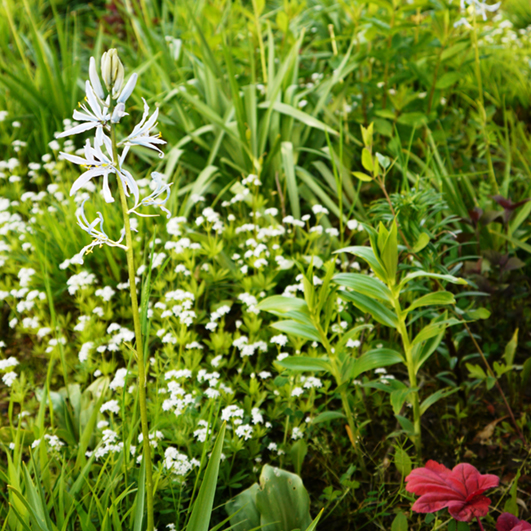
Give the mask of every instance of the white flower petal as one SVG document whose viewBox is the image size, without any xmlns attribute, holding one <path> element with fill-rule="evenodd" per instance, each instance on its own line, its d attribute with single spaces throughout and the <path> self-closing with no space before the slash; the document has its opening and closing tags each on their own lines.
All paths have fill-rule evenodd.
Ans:
<svg viewBox="0 0 531 531">
<path fill-rule="evenodd" d="M 105 98 L 100 79 L 97 73 L 95 59 L 91 56 L 89 66 L 89 75 L 92 86 L 97 96 L 102 100 Z"/>
<path fill-rule="evenodd" d="M 60 138 L 77 134 L 87 131 L 94 128 L 98 126 L 98 122 L 86 122 L 88 123 L 80 124 L 78 125 L 57 135 L 57 138 Z"/>
<path fill-rule="evenodd" d="M 123 89 L 118 99 L 118 103 L 125 103 L 132 93 L 136 85 L 137 79 L 138 79 L 138 75 L 137 73 L 133 73 L 129 79 L 127 83 Z"/>
</svg>

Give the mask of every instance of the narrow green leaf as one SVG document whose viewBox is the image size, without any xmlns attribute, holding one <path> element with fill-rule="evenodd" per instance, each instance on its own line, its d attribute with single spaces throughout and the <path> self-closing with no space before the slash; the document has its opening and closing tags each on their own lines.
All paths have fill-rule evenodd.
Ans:
<svg viewBox="0 0 531 531">
<path fill-rule="evenodd" d="M 319 513 L 317 516 L 307 528 L 306 531 L 315 531 L 319 522 L 320 519 L 324 511 L 324 507 Z"/>
<path fill-rule="evenodd" d="M 355 379 L 361 374 L 367 371 L 403 362 L 403 357 L 395 350 L 384 348 L 369 350 L 359 358 L 354 361 L 350 378 Z"/>
<path fill-rule="evenodd" d="M 399 287 L 401 291 L 404 286 L 412 280 L 425 277 L 428 278 L 434 278 L 447 281 L 453 283 L 453 284 L 468 285 L 468 282 L 464 279 L 444 274 L 433 273 L 421 271 L 416 271 L 405 276 L 400 283 Z"/>
<path fill-rule="evenodd" d="M 298 189 L 295 172 L 295 166 L 293 152 L 293 146 L 291 142 L 282 142 L 281 147 L 282 164 L 286 181 L 287 189 L 291 207 L 291 212 L 296 219 L 300 219 L 300 201 Z"/>
<path fill-rule="evenodd" d="M 350 246 L 334 252 L 339 253 L 344 252 L 352 254 L 361 258 L 368 263 L 371 268 L 381 281 L 385 281 L 387 277 L 385 272 L 383 268 L 379 262 L 372 248 L 368 247 L 360 246 Z"/>
<path fill-rule="evenodd" d="M 302 371 L 310 371 L 314 372 L 323 371 L 330 371 L 330 364 L 327 358 L 316 358 L 304 356 L 289 356 L 280 361 L 275 362 L 289 370 Z"/>
<path fill-rule="evenodd" d="M 283 332 L 299 337 L 313 341 L 321 342 L 320 336 L 316 328 L 312 325 L 308 325 L 302 324 L 293 320 L 287 320 L 275 323 L 271 325 L 274 328 Z"/>
<path fill-rule="evenodd" d="M 422 415 L 426 412 L 428 408 L 435 404 L 436 402 L 442 398 L 445 398 L 458 391 L 460 388 L 445 388 L 435 392 L 423 401 L 420 406 L 420 414 Z"/>
<path fill-rule="evenodd" d="M 336 419 L 345 418 L 345 416 L 342 412 L 332 411 L 324 411 L 318 415 L 313 419 L 312 420 L 312 424 L 315 424 L 325 422 L 329 422 Z"/>
<path fill-rule="evenodd" d="M 337 274 L 333 277 L 334 282 L 342 286 L 345 286 L 365 295 L 369 297 L 373 297 L 385 302 L 392 302 L 393 298 L 391 291 L 389 289 L 384 283 L 377 279 L 364 274 L 354 273 L 343 273 Z"/>
<path fill-rule="evenodd" d="M 518 343 L 518 333 L 519 331 L 517 327 L 511 339 L 507 344 L 504 351 L 503 357 L 507 365 L 508 366 L 512 366 L 514 362 L 514 359 Z"/>
<path fill-rule="evenodd" d="M 409 312 L 416 309 L 420 307 L 444 305 L 455 304 L 455 299 L 453 294 L 447 291 L 437 291 L 423 296 L 415 300 L 405 311 Z"/>
<path fill-rule="evenodd" d="M 278 313 L 283 313 L 294 310 L 298 311 L 307 312 L 308 310 L 307 304 L 305 300 L 294 297 L 276 296 L 271 296 L 261 301 L 257 306 L 258 310 L 269 311 L 273 310 Z"/>
<path fill-rule="evenodd" d="M 134 507 L 135 507 L 133 525 L 134 525 L 133 530 L 136 531 L 142 531 L 142 527 L 144 515 L 145 495 L 145 461 L 142 457 L 142 462 L 140 468 L 138 478 L 138 490 L 135 498 Z"/>
<path fill-rule="evenodd" d="M 395 313 L 386 307 L 380 302 L 360 293 L 342 291 L 338 291 L 339 295 L 343 298 L 352 302 L 357 308 L 366 313 L 369 313 L 374 319 L 382 324 L 396 329 L 398 325 L 398 321 Z"/>
<path fill-rule="evenodd" d="M 217 438 L 208 463 L 198 495 L 194 503 L 192 513 L 186 529 L 186 531 L 208 531 L 210 522 L 217 482 L 226 426 L 224 422 Z"/>
<path fill-rule="evenodd" d="M 276 111 L 280 113 L 291 117 L 301 122 L 310 127 L 325 131 L 333 135 L 339 136 L 338 132 L 328 126 L 324 123 L 310 115 L 285 103 L 277 101 L 272 104 L 268 101 L 258 104 L 258 108 L 269 108 L 271 107 Z"/>
</svg>

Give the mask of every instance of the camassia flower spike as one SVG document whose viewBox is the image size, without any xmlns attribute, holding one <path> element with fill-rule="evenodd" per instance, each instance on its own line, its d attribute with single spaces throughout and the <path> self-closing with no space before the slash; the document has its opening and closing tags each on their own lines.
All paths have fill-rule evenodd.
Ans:
<svg viewBox="0 0 531 531">
<path fill-rule="evenodd" d="M 138 372 L 138 400 L 140 412 L 143 447 L 142 459 L 145 466 L 145 486 L 147 521 L 147 531 L 154 531 L 154 490 L 146 390 L 147 373 L 144 361 L 143 338 L 135 279 L 135 269 L 134 246 L 130 216 L 133 213 L 144 217 L 148 214 L 136 212 L 139 207 L 152 206 L 160 208 L 170 217 L 170 212 L 164 206 L 170 195 L 170 185 L 166 183 L 163 174 L 156 172 L 152 174 L 152 192 L 141 200 L 138 184 L 131 174 L 123 165 L 131 146 L 143 146 L 158 152 L 161 159 L 164 155 L 159 146 L 166 143 L 158 134 L 151 134 L 157 125 L 158 108 L 149 117 L 149 107 L 145 99 L 142 119 L 126 137 L 118 144 L 117 125 L 126 114 L 125 104 L 136 86 L 138 76 L 134 73 L 124 85 L 124 68 L 114 48 L 104 53 L 101 62 L 102 83 L 97 73 L 95 60 L 91 58 L 89 66 L 89 79 L 85 84 L 87 106 L 80 103 L 81 111 L 74 111 L 74 119 L 79 122 L 59 136 L 64 136 L 83 133 L 95 129 L 94 141 L 87 140 L 83 151 L 84 157 L 77 154 L 61 153 L 65 160 L 83 167 L 84 171 L 72 185 L 70 195 L 75 194 L 96 177 L 102 177 L 102 194 L 107 203 L 115 203 L 108 176 L 114 175 L 123 217 L 123 225 L 119 240 L 112 240 L 103 229 L 104 218 L 99 211 L 95 220 L 89 223 L 84 211 L 85 199 L 76 214 L 79 226 L 93 238 L 92 242 L 81 250 L 69 263 L 83 263 L 83 256 L 92 251 L 94 247 L 105 245 L 122 248 L 126 253 L 132 314 L 135 332 L 135 343 Z M 128 198 L 134 196 L 134 206 L 130 208 Z M 118 145 L 123 146 L 122 153 L 118 155 Z"/>
</svg>

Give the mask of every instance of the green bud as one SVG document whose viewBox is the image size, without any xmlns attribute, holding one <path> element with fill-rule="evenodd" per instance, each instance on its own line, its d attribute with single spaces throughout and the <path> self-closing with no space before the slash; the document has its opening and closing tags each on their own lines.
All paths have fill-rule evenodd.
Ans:
<svg viewBox="0 0 531 531">
<path fill-rule="evenodd" d="M 120 93 L 124 79 L 124 67 L 120 60 L 116 49 L 111 49 L 103 53 L 101 61 L 101 71 L 103 80 L 106 86 L 107 90 L 112 91 L 112 96 L 116 99 Z"/>
</svg>

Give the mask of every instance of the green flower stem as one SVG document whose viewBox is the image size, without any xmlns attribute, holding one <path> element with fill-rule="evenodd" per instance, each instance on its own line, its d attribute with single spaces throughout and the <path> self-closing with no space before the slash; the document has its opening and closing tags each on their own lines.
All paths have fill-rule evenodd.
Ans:
<svg viewBox="0 0 531 531">
<path fill-rule="evenodd" d="M 154 501 L 151 450 L 149 440 L 149 432 L 146 393 L 146 372 L 140 319 L 135 278 L 135 272 L 132 236 L 127 201 L 123 184 L 118 176 L 117 180 L 122 208 L 127 249 L 126 254 L 127 258 L 131 300 L 136 344 L 138 376 L 139 402 L 143 440 L 143 455 L 145 464 L 146 482 L 147 520 L 147 531 L 154 531 Z M 114 128 L 111 124 L 111 137 L 113 149 L 113 161 L 117 165 L 117 146 Z"/>
<path fill-rule="evenodd" d="M 413 389 L 417 387 L 417 376 L 415 370 L 411 343 L 405 322 L 405 317 L 402 312 L 398 298 L 400 294 L 396 293 L 393 304 L 399 322 L 398 331 L 401 337 L 406 360 L 407 367 L 410 386 Z M 420 459 L 422 448 L 420 415 L 420 406 L 418 389 L 413 392 L 413 401 L 412 405 L 414 422 L 414 436 L 413 438 L 417 455 Z M 392 291 L 393 287 L 389 286 Z"/>
</svg>

